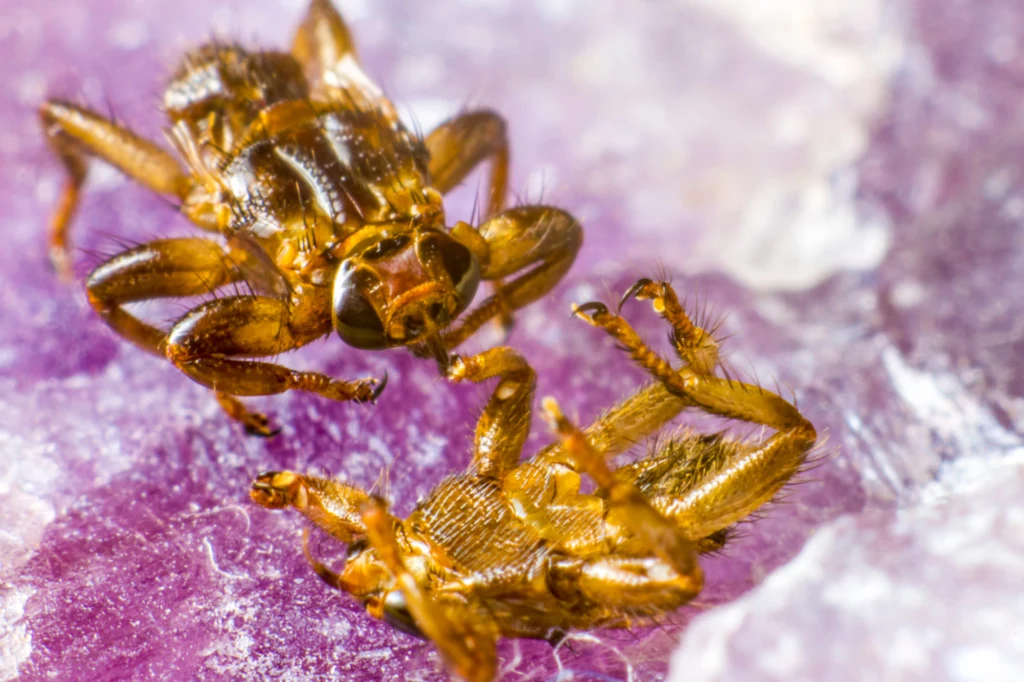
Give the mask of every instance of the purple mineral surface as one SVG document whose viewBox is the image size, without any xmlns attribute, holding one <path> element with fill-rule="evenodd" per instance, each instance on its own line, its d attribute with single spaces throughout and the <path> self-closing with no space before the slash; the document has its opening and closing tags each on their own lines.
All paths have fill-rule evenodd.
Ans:
<svg viewBox="0 0 1024 682">
<path fill-rule="evenodd" d="M 587 240 L 573 272 L 551 297 L 521 313 L 511 340 L 539 370 L 539 393 L 553 395 L 584 422 L 644 379 L 600 333 L 568 317 L 569 303 L 609 297 L 639 276 L 667 271 L 681 291 L 725 318 L 730 364 L 741 374 L 791 393 L 826 438 L 823 462 L 708 566 L 706 594 L 655 629 L 580 634 L 556 650 L 543 642 L 504 642 L 499 650 L 506 680 L 1024 680 L 1024 77 L 1024 6 L 1017 0 L 688 0 L 624 3 L 611 0 L 463 0 L 441 3 L 344 0 L 364 64 L 409 118 L 425 129 L 469 103 L 495 107 L 511 121 L 514 187 L 523 199 L 559 203 L 584 219 Z M 351 378 L 389 371 L 392 383 L 373 409 L 293 394 L 256 402 L 284 429 L 274 440 L 251 439 L 226 420 L 208 393 L 173 369 L 118 340 L 89 310 L 81 284 L 62 284 L 46 268 L 45 228 L 63 177 L 39 132 L 34 110 L 46 95 L 77 98 L 160 140 L 159 93 L 180 52 L 212 34 L 275 47 L 287 46 L 305 0 L 254 0 L 249 2 L 0 0 L 0 566 L 0 680 L 444 680 L 433 648 L 375 621 L 312 574 L 300 552 L 300 518 L 256 509 L 246 496 L 249 480 L 264 468 L 324 472 L 370 487 L 387 471 L 391 499 L 400 514 L 469 457 L 472 421 L 487 389 L 445 384 L 432 366 L 400 353 L 353 352 L 334 338 L 288 357 L 288 363 Z M 123 244 L 191 230 L 166 203 L 97 164 L 74 228 L 80 274 Z M 639 305 L 627 312 L 649 339 L 664 338 L 656 317 Z M 471 215 L 476 178 L 448 202 L 453 218 Z M 550 440 L 537 422 L 527 451 Z M 337 560 L 340 547 L 318 540 L 318 553 Z M 181 308 L 156 306 L 146 314 L 171 318 Z"/>
</svg>

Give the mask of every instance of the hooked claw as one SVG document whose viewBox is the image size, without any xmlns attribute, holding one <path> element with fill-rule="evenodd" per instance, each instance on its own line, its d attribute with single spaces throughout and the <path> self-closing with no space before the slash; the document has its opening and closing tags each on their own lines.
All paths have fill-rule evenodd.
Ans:
<svg viewBox="0 0 1024 682">
<path fill-rule="evenodd" d="M 607 315 L 609 311 L 606 305 L 597 301 L 593 301 L 579 305 L 574 304 L 572 315 L 580 318 L 594 325 L 594 318 L 600 316 Z"/>
<path fill-rule="evenodd" d="M 623 306 L 628 299 L 633 298 L 639 299 L 648 297 L 644 291 L 649 286 L 653 284 L 652 280 L 645 278 L 641 278 L 626 290 L 620 299 L 617 308 L 617 312 L 620 312 Z"/>
<path fill-rule="evenodd" d="M 247 424 L 243 427 L 248 435 L 264 438 L 271 438 L 277 435 L 281 432 L 282 428 L 278 427 L 273 429 L 267 429 L 255 427 Z"/>
<path fill-rule="evenodd" d="M 387 370 L 385 370 L 382 377 L 374 388 L 371 394 L 368 403 L 374 404 L 382 393 L 388 382 L 388 375 Z"/>
</svg>

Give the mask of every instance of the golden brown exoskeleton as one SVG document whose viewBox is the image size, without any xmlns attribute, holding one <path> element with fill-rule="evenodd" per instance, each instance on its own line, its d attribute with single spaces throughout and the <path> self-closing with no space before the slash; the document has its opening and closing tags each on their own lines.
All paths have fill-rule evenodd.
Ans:
<svg viewBox="0 0 1024 682">
<path fill-rule="evenodd" d="M 58 270 L 69 273 L 67 227 L 74 213 L 89 157 L 103 159 L 142 184 L 179 202 L 182 215 L 222 239 L 167 239 L 145 243 L 113 257 L 94 270 L 87 281 L 89 301 L 111 328 L 143 349 L 167 358 L 194 380 L 213 389 L 221 405 L 253 433 L 270 434 L 265 417 L 246 410 L 237 397 L 305 390 L 336 400 L 373 401 L 385 380 L 345 381 L 252 358 L 273 357 L 336 331 L 345 343 L 364 350 L 408 346 L 421 355 L 432 355 L 446 371 L 448 353 L 492 318 L 509 323 L 511 312 L 544 296 L 568 271 L 583 240 L 579 224 L 564 210 L 539 204 L 503 210 L 510 157 L 504 120 L 491 110 L 469 111 L 450 119 L 421 140 L 401 123 L 392 104 L 360 69 L 347 26 L 327 0 L 313 0 L 289 52 L 249 51 L 237 45 L 207 44 L 186 55 L 164 94 L 168 139 L 181 159 L 98 114 L 63 100 L 46 101 L 40 113 L 46 134 L 70 175 L 51 226 L 51 257 Z M 441 197 L 487 159 L 491 162 L 490 193 L 479 229 L 462 222 L 447 228 Z M 244 281 L 254 294 L 218 297 L 191 310 L 165 332 L 133 316 L 123 305 L 148 299 L 202 295 Z M 494 294 L 465 316 L 481 280 L 494 282 Z"/>
<path fill-rule="evenodd" d="M 370 614 L 435 643 L 451 672 L 468 681 L 485 682 L 494 678 L 498 637 L 543 638 L 555 642 L 572 630 L 637 625 L 682 606 L 699 593 L 704 580 L 697 556 L 723 547 L 730 528 L 769 501 L 799 471 L 816 440 L 815 428 L 789 403 L 770 391 L 717 376 L 719 347 L 712 334 L 694 325 L 667 283 L 642 280 L 624 296 L 648 299 L 672 328 L 675 348 L 683 363 L 677 370 L 647 347 L 626 321 L 597 302 L 576 307 L 577 315 L 612 335 L 656 381 L 617 404 L 583 432 L 573 427 L 550 398 L 544 401 L 545 414 L 561 441 L 520 462 L 520 455 L 529 427 L 535 374 L 513 350 L 500 348 L 467 358 L 454 357 L 450 374 L 456 380 L 480 381 L 496 376 L 500 379 L 477 427 L 473 461 L 467 472 L 447 478 L 404 520 L 390 516 L 384 502 L 349 484 L 289 472 L 264 472 L 252 484 L 251 497 L 266 508 L 295 507 L 323 530 L 350 546 L 344 570 L 337 574 L 305 552 L 317 573 L 330 585 L 361 599 Z M 606 461 L 653 433 L 689 407 L 774 429 L 773 436 L 755 443 L 686 431 L 660 443 L 646 458 L 612 471 Z M 598 486 L 593 494 L 580 493 L 581 475 L 588 475 Z"/>
</svg>

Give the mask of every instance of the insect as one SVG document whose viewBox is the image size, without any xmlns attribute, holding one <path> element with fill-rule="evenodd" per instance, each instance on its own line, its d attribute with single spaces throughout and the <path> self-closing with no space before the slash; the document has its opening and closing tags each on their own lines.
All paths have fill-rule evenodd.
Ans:
<svg viewBox="0 0 1024 682">
<path fill-rule="evenodd" d="M 42 126 L 69 175 L 51 225 L 51 261 L 66 275 L 70 270 L 68 230 L 91 157 L 101 158 L 145 186 L 178 202 L 182 214 L 214 238 L 161 239 L 136 246 L 103 262 L 87 278 L 90 305 L 114 331 L 145 350 L 166 358 L 192 379 L 214 390 L 219 403 L 252 434 L 271 435 L 267 417 L 248 410 L 238 398 L 303 390 L 334 400 L 375 401 L 388 378 L 348 381 L 309 371 L 295 371 L 268 359 L 334 332 L 348 345 L 362 349 L 408 347 L 421 356 L 433 356 L 446 372 L 449 353 L 491 319 L 510 325 L 512 312 L 544 296 L 568 271 L 583 240 L 580 225 L 569 213 L 551 206 L 527 205 L 504 210 L 510 154 L 504 120 L 491 110 L 466 110 L 421 138 L 402 124 L 391 102 L 361 70 L 347 25 L 327 0 L 312 0 L 289 53 L 247 50 L 235 44 L 208 43 L 185 55 L 163 96 L 168 140 L 181 159 L 111 120 L 67 101 L 47 100 L 40 109 Z M 482 163 L 490 162 L 489 197 L 478 229 L 462 221 L 447 227 L 442 197 Z M 166 332 L 134 316 L 124 305 L 157 298 L 198 296 L 243 282 L 252 294 L 216 297 L 188 311 Z M 481 280 L 493 283 L 494 293 L 465 315 Z"/>
<path fill-rule="evenodd" d="M 452 674 L 472 682 L 492 680 L 497 666 L 495 646 L 499 637 L 543 638 L 555 643 L 574 629 L 630 627 L 676 609 L 698 594 L 704 582 L 698 555 L 723 547 L 733 526 L 766 503 L 800 470 L 816 440 L 815 428 L 793 405 L 763 388 L 719 377 L 719 346 L 713 334 L 693 324 L 669 283 L 640 280 L 622 298 L 648 299 L 672 329 L 672 340 L 682 364 L 678 369 L 649 349 L 625 320 L 598 302 L 577 306 L 575 314 L 611 335 L 655 381 L 633 393 L 581 432 L 566 418 L 552 398 L 543 400 L 544 413 L 560 440 L 520 462 L 530 420 L 535 374 L 515 351 L 500 347 L 469 358 L 453 357 L 452 378 L 477 382 L 495 376 L 500 378 L 477 426 L 473 461 L 466 472 L 446 478 L 405 520 L 391 516 L 384 501 L 346 483 L 284 471 L 262 473 L 251 486 L 251 497 L 265 508 L 293 507 L 349 548 L 344 568 L 339 574 L 313 558 L 304 539 L 306 557 L 324 582 L 359 599 L 371 615 L 435 643 Z M 657 445 L 648 456 L 612 471 L 607 460 L 654 433 L 685 409 L 690 408 L 775 429 L 767 440 L 749 441 L 685 431 Z M 597 485 L 593 494 L 580 492 L 584 474 Z"/>
</svg>

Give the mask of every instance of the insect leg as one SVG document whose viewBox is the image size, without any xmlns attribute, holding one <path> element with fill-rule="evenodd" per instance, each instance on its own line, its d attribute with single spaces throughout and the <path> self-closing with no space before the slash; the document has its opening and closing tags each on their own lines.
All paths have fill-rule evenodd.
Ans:
<svg viewBox="0 0 1024 682">
<path fill-rule="evenodd" d="M 584 559 L 573 557 L 560 559 L 552 565 L 549 580 L 553 591 L 568 602 L 573 603 L 583 600 L 602 607 L 605 612 L 598 617 L 602 625 L 629 625 L 628 616 L 651 616 L 671 611 L 689 602 L 700 592 L 702 585 L 700 575 L 681 575 L 668 563 L 657 557 L 633 557 L 612 555 Z"/>
<path fill-rule="evenodd" d="M 445 345 L 449 350 L 457 347 L 488 321 L 503 314 L 517 310 L 543 297 L 563 278 L 571 266 L 582 243 L 582 230 L 580 224 L 569 213 L 553 207 L 533 205 L 508 209 L 492 217 L 480 227 L 479 234 L 487 244 L 488 257 L 481 263 L 481 275 L 484 280 L 497 280 L 514 277 L 476 308 L 465 315 L 443 336 Z"/>
<path fill-rule="evenodd" d="M 702 587 L 703 574 L 698 563 L 696 546 L 671 522 L 652 507 L 638 488 L 630 481 L 617 478 L 607 464 L 604 456 L 593 448 L 583 433 L 566 418 L 553 398 L 545 398 L 542 402 L 543 414 L 562 441 L 568 457 L 576 463 L 577 469 L 589 475 L 606 496 L 606 524 L 623 526 L 647 548 L 672 567 L 681 578 L 690 581 L 695 595 Z"/>
<path fill-rule="evenodd" d="M 306 14 L 297 31 L 292 45 L 291 54 L 303 65 L 308 77 L 318 76 L 324 71 L 330 69 L 347 56 L 356 57 L 355 47 L 349 29 L 340 15 L 329 0 L 312 0 Z"/>
<path fill-rule="evenodd" d="M 462 113 L 442 123 L 427 136 L 425 143 L 430 155 L 429 171 L 432 187 L 445 194 L 461 183 L 470 172 L 484 161 L 491 159 L 491 171 L 487 201 L 487 213 L 483 216 L 485 220 L 498 213 L 503 207 L 507 191 L 509 162 L 510 155 L 505 120 L 498 113 L 488 110 L 476 110 Z"/>
<path fill-rule="evenodd" d="M 70 274 L 70 257 L 68 253 L 68 226 L 76 210 L 80 190 L 87 173 L 87 159 L 91 156 L 97 157 L 111 164 L 130 177 L 156 192 L 173 196 L 183 200 L 192 186 L 192 180 L 170 153 L 127 129 L 85 108 L 60 100 L 50 100 L 43 103 L 39 113 L 44 130 L 51 145 L 59 156 L 68 174 L 58 207 L 52 219 L 50 230 L 50 256 L 55 268 L 65 276 Z"/>
<path fill-rule="evenodd" d="M 231 256 L 214 241 L 194 238 L 155 240 L 114 256 L 91 272 L 86 284 L 89 302 L 105 322 L 117 333 L 148 352 L 162 356 L 165 332 L 142 321 L 125 310 L 123 305 L 127 303 L 169 297 L 181 297 L 207 294 L 221 286 L 238 279 L 239 275 Z"/>
<path fill-rule="evenodd" d="M 584 432 L 593 448 L 607 458 L 620 454 L 635 446 L 645 438 L 658 431 L 675 418 L 688 406 L 687 402 L 671 393 L 660 383 L 652 383 L 638 390 L 600 415 Z M 569 459 L 562 443 L 555 443 L 546 447 L 531 458 L 531 462 L 538 465 L 562 464 L 575 469 L 575 463 Z"/>
<path fill-rule="evenodd" d="M 522 356 L 509 347 L 497 347 L 469 357 L 453 356 L 448 374 L 453 381 L 470 381 L 478 383 L 498 376 L 500 380 L 477 423 L 473 467 L 480 474 L 497 477 L 516 466 L 520 458 L 523 445 L 529 433 L 536 378 L 534 371 Z"/>
<path fill-rule="evenodd" d="M 635 362 L 663 384 L 669 392 L 684 400 L 688 405 L 698 407 L 712 414 L 771 427 L 779 431 L 792 431 L 799 440 L 808 442 L 809 448 L 817 438 L 813 427 L 794 406 L 777 395 L 760 387 L 705 374 L 689 366 L 685 366 L 677 370 L 646 345 L 632 327 L 622 318 L 609 312 L 602 303 L 588 303 L 576 308 L 577 315 L 591 324 L 603 329 L 631 354 Z"/>
<path fill-rule="evenodd" d="M 672 328 L 671 338 L 675 347 L 677 354 L 689 368 L 699 375 L 712 375 L 719 363 L 719 344 L 714 338 L 713 333 L 695 325 L 681 304 L 672 286 L 666 281 L 655 282 L 648 279 L 641 279 L 630 287 L 620 300 L 619 309 L 630 298 L 641 300 L 650 300 L 653 308 Z"/>
<path fill-rule="evenodd" d="M 584 431 L 595 449 L 608 457 L 619 454 L 657 431 L 694 403 L 678 393 L 670 392 L 662 380 L 642 388 L 604 413 Z M 695 325 L 682 307 L 673 289 L 666 283 L 641 279 L 626 291 L 620 302 L 620 308 L 629 298 L 650 299 L 654 308 L 673 328 L 672 339 L 684 368 L 700 376 L 712 376 L 718 364 L 718 344 L 712 331 L 707 331 Z M 594 325 L 604 328 L 617 338 L 623 337 L 625 347 L 645 367 L 654 362 L 653 355 L 625 322 L 599 302 L 576 307 L 576 315 Z M 568 464 L 561 444 L 554 444 L 536 455 L 533 460 L 537 464 L 554 463 Z M 682 370 L 674 370 L 666 363 L 659 363 L 657 378 Z"/>
<path fill-rule="evenodd" d="M 636 362 L 661 382 L 670 394 L 687 406 L 697 407 L 711 414 L 770 427 L 777 432 L 764 442 L 741 445 L 722 439 L 689 448 L 692 456 L 706 460 L 699 475 L 695 475 L 689 490 L 657 502 L 658 509 L 678 522 L 690 538 L 701 538 L 727 527 L 770 500 L 803 464 L 817 437 L 814 427 L 794 406 L 776 394 L 757 386 L 720 378 L 706 371 L 710 363 L 717 362 L 717 343 L 703 341 L 704 331 L 698 329 L 688 337 L 698 342 L 687 345 L 685 332 L 688 319 L 683 320 L 670 311 L 679 304 L 670 286 L 665 283 L 646 283 L 639 286 L 642 295 L 650 294 L 655 306 L 674 326 L 677 349 L 680 356 L 693 362 L 677 370 L 647 347 L 628 323 L 597 302 L 577 307 L 578 315 L 595 326 L 602 328 L 630 353 Z"/>
<path fill-rule="evenodd" d="M 272 395 L 290 390 L 309 391 L 330 399 L 373 402 L 383 388 L 386 380 L 369 379 L 354 381 L 337 380 L 321 373 L 292 370 L 277 363 L 236 359 L 273 356 L 302 346 L 330 332 L 330 319 L 320 319 L 324 310 L 329 310 L 329 303 L 318 298 L 302 299 L 294 309 L 288 302 L 260 296 L 233 296 L 204 303 L 183 316 L 168 333 L 165 348 L 166 356 L 190 378 L 222 394 L 218 397 L 230 416 L 243 422 L 250 431 L 259 435 L 273 435 L 267 430 L 265 418 L 246 411 L 234 396 Z"/>
<path fill-rule="evenodd" d="M 481 163 L 489 159 L 491 163 L 488 195 L 486 199 L 486 211 L 482 217 L 485 221 L 503 209 L 507 193 L 510 154 L 505 119 L 499 114 L 489 110 L 477 110 L 462 113 L 441 124 L 427 136 L 425 143 L 430 155 L 429 174 L 433 187 L 445 194 L 461 183 L 469 173 Z M 466 244 L 480 261 L 486 261 L 488 253 L 487 243 L 475 229 L 461 222 L 453 230 L 452 235 Z M 510 309 L 505 305 L 496 316 L 506 334 L 511 330 L 513 322 Z M 492 291 L 497 295 L 502 291 L 503 283 L 499 278 L 491 281 Z"/>
<path fill-rule="evenodd" d="M 278 509 L 290 506 L 295 508 L 321 529 L 343 542 L 351 542 L 355 535 L 365 535 L 365 528 L 362 521 L 361 510 L 369 498 L 363 490 L 336 480 L 308 476 L 288 471 L 280 472 L 271 471 L 260 474 L 252 484 L 249 496 L 258 504 L 269 509 Z"/>
<path fill-rule="evenodd" d="M 670 519 L 694 541 L 702 541 L 743 519 L 774 498 L 779 491 L 803 466 L 808 451 L 813 444 L 813 438 L 797 429 L 778 432 L 765 441 L 749 443 L 738 442 L 723 438 L 711 441 L 692 436 L 689 441 L 670 441 L 662 447 L 689 451 L 679 467 L 666 472 L 665 476 L 678 479 L 675 490 L 661 494 L 651 493 L 648 498 L 654 508 Z M 675 453 L 659 452 L 652 457 L 673 457 Z"/>
<path fill-rule="evenodd" d="M 382 561 L 393 575 L 419 630 L 436 645 L 450 670 L 466 682 L 490 682 L 495 678 L 497 665 L 496 645 L 498 633 L 494 622 L 483 609 L 475 609 L 464 596 L 448 593 L 434 597 L 418 584 L 405 565 L 402 556 L 402 550 L 394 534 L 394 519 L 380 500 L 372 497 L 365 506 L 362 517 L 370 543 L 377 551 Z"/>
</svg>

